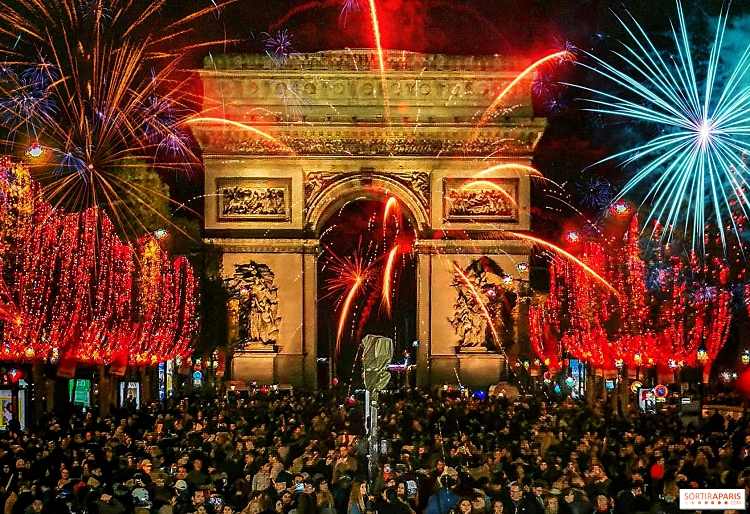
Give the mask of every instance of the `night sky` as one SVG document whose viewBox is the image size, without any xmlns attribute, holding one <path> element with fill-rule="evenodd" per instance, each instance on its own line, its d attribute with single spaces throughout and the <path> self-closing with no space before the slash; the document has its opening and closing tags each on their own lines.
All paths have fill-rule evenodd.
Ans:
<svg viewBox="0 0 750 514">
<path fill-rule="evenodd" d="M 570 40 L 583 47 L 590 46 L 593 38 L 619 35 L 612 11 L 622 15 L 629 10 L 647 28 L 662 30 L 667 28 L 668 18 L 674 14 L 675 3 L 671 0 L 633 1 L 622 2 L 607 0 L 378 0 L 383 47 L 423 52 L 462 54 L 539 54 L 547 50 L 559 48 Z M 295 51 L 310 51 L 373 46 L 366 0 L 347 0 L 358 5 L 342 16 L 342 6 L 346 0 L 240 0 L 224 8 L 221 18 L 211 27 L 208 21 L 201 28 L 217 35 L 224 31 L 228 38 L 243 40 L 235 48 L 246 51 L 263 51 L 263 34 L 285 29 L 290 31 Z M 686 0 L 682 4 L 689 13 L 698 17 L 716 16 L 723 2 L 716 0 Z M 192 0 L 183 4 L 187 9 L 204 5 L 208 0 Z M 747 9 L 735 2 L 731 9 L 737 15 Z"/>
<path fill-rule="evenodd" d="M 670 50 L 669 23 L 675 16 L 675 2 L 671 0 L 632 1 L 622 2 L 607 0 L 377 0 L 383 44 L 386 48 L 449 54 L 496 54 L 517 56 L 531 61 L 548 52 L 565 48 L 573 49 L 581 59 L 586 51 L 605 57 L 619 47 L 624 34 L 615 17 L 633 15 L 655 41 Z M 652 137 L 649 126 L 639 126 L 582 112 L 577 92 L 558 84 L 563 81 L 610 87 L 587 75 L 581 67 L 569 64 L 541 70 L 541 80 L 546 82 L 534 90 L 536 114 L 548 117 L 549 125 L 534 157 L 534 165 L 547 176 L 565 185 L 564 200 L 594 219 L 628 177 L 628 172 L 613 164 L 586 169 L 591 164 L 638 139 Z M 212 52 L 264 52 L 267 38 L 287 30 L 293 52 L 301 52 L 374 46 L 366 0 L 348 0 L 354 7 L 343 14 L 342 7 L 346 0 L 239 0 L 222 9 L 220 17 L 206 18 L 198 27 L 202 38 L 234 40 L 229 46 L 213 48 Z M 723 3 L 719 0 L 684 0 L 683 4 L 698 55 L 708 47 L 714 23 Z M 533 193 L 535 231 L 546 237 L 557 237 L 561 228 L 557 220 L 574 214 L 555 198 L 537 188 Z M 746 33 L 740 29 L 750 13 L 750 3 L 732 4 L 729 33 L 734 29 L 742 39 Z M 176 8 L 176 2 L 169 3 L 164 13 L 168 18 L 205 6 L 209 0 L 191 0 Z M 192 56 L 193 66 L 200 66 L 204 50 Z"/>
</svg>

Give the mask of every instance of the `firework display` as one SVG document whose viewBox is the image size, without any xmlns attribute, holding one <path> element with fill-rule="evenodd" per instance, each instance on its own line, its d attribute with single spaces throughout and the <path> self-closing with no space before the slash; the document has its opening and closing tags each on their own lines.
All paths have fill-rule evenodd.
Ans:
<svg viewBox="0 0 750 514">
<path fill-rule="evenodd" d="M 323 300 L 331 303 L 333 310 L 338 316 L 336 323 L 336 354 L 341 353 L 343 344 L 360 336 L 368 323 L 393 325 L 396 317 L 403 318 L 404 312 L 394 313 L 394 305 L 400 305 L 403 309 L 401 293 L 408 298 L 408 293 L 402 289 L 400 280 L 412 270 L 413 262 L 411 251 L 414 234 L 412 229 L 404 220 L 401 208 L 395 197 L 390 197 L 382 203 L 375 201 L 344 206 L 323 235 L 324 253 L 321 259 L 321 272 L 324 276 L 325 293 Z M 357 222 L 366 224 L 368 233 L 372 234 L 372 239 L 361 238 L 350 241 L 344 247 L 339 240 L 350 230 L 346 222 L 350 216 L 356 216 Z M 374 309 L 377 301 L 381 309 Z"/>
<path fill-rule="evenodd" d="M 138 212 L 155 213 L 162 225 L 171 221 L 150 202 L 171 200 L 164 193 L 141 183 L 136 176 L 162 170 L 185 170 L 199 162 L 190 143 L 185 121 L 189 118 L 196 100 L 189 90 L 187 77 L 180 74 L 180 63 L 188 50 L 210 46 L 216 42 L 194 40 L 191 24 L 217 10 L 221 5 L 211 5 L 169 23 L 158 22 L 165 0 L 143 3 L 116 0 L 82 2 L 78 0 L 21 0 L 0 6 L 0 42 L 4 51 L 0 84 L 0 117 L 3 121 L 3 143 L 8 153 L 17 155 L 25 151 L 33 163 L 32 171 L 42 183 L 46 199 L 73 213 L 98 205 L 106 210 L 117 227 L 130 235 L 137 236 L 154 227 L 144 227 Z"/>
<path fill-rule="evenodd" d="M 356 351 L 365 332 L 381 332 L 406 352 L 419 347 L 421 365 L 459 377 L 483 356 L 496 383 L 506 362 L 520 365 L 532 352 L 553 371 L 574 358 L 596 369 L 713 367 L 731 334 L 750 314 L 750 288 L 745 277 L 750 106 L 750 45 L 727 36 L 733 28 L 728 9 L 714 10 L 708 42 L 677 0 L 674 26 L 660 35 L 636 13 L 614 13 L 611 35 L 587 25 L 580 35 L 551 24 L 532 37 L 541 41 L 513 54 L 507 41 L 472 53 L 476 41 L 453 42 L 430 24 L 450 12 L 458 23 L 494 28 L 488 37 L 511 40 L 518 28 L 495 29 L 482 8 L 438 0 L 310 0 L 275 8 L 233 40 L 231 20 L 220 19 L 237 1 L 202 0 L 192 5 L 124 0 L 15 0 L 0 7 L 0 140 L 11 158 L 0 161 L 0 316 L 3 332 L 0 360 L 151 364 L 190 354 L 197 330 L 198 278 L 186 257 L 170 258 L 172 225 L 193 241 L 174 253 L 206 256 L 219 249 L 206 268 L 238 309 L 215 317 L 240 325 L 240 344 L 222 349 L 239 354 L 262 353 L 274 381 L 278 379 L 276 359 L 319 371 L 306 355 L 332 361 Z M 422 41 L 400 48 L 408 34 L 441 42 L 439 54 Z M 194 170 L 204 171 L 194 185 L 180 182 Z M 179 215 L 189 216 L 191 233 L 175 223 Z M 326 45 L 335 36 L 346 45 Z"/>
<path fill-rule="evenodd" d="M 646 142 L 616 153 L 601 161 L 613 160 L 639 167 L 620 192 L 620 196 L 643 190 L 642 202 L 649 205 L 646 221 L 655 220 L 668 229 L 663 232 L 666 238 L 677 228 L 690 235 L 694 247 L 703 249 L 706 224 L 715 225 L 724 246 L 728 235 L 741 239 L 734 218 L 737 212 L 748 213 L 746 154 L 750 151 L 750 93 L 745 86 L 750 68 L 750 45 L 741 53 L 733 68 L 724 69 L 726 60 L 721 54 L 729 12 L 720 13 L 705 70 L 699 70 L 682 6 L 678 0 L 677 4 L 677 26 L 672 31 L 674 47 L 668 57 L 655 43 L 638 21 L 618 18 L 631 39 L 609 59 L 585 52 L 591 61 L 578 60 L 578 64 L 613 85 L 612 89 L 604 90 L 581 84 L 569 84 L 590 96 L 586 101 L 593 112 L 658 126 L 658 134 Z"/>
</svg>

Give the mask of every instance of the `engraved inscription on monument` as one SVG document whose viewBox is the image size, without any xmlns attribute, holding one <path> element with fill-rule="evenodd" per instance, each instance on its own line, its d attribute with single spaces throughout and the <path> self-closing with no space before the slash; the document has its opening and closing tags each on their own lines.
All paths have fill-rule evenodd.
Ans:
<svg viewBox="0 0 750 514">
<path fill-rule="evenodd" d="M 273 179 L 231 178 L 217 180 L 218 214 L 219 219 L 223 221 L 233 220 L 252 221 L 276 221 L 285 222 L 290 220 L 291 212 L 291 200 L 290 196 L 291 184 L 291 179 Z"/>
<path fill-rule="evenodd" d="M 518 220 L 518 202 L 519 180 L 490 178 L 486 179 L 460 178 L 445 178 L 443 185 L 443 213 L 445 221 L 478 222 L 505 222 Z"/>
</svg>

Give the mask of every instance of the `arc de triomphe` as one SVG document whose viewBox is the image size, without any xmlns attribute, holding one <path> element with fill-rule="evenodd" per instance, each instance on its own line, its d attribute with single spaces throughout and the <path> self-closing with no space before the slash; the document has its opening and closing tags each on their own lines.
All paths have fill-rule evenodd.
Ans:
<svg viewBox="0 0 750 514">
<path fill-rule="evenodd" d="M 457 374 L 466 385 L 487 385 L 499 381 L 505 360 L 500 353 L 471 344 L 477 333 L 484 337 L 489 313 L 486 305 L 477 305 L 488 290 L 509 291 L 528 281 L 528 245 L 496 236 L 498 230 L 528 230 L 530 177 L 521 165 L 528 165 L 546 120 L 532 117 L 530 77 L 518 83 L 503 101 L 505 109 L 478 130 L 475 122 L 497 95 L 526 65 L 497 56 L 461 57 L 386 51 L 384 82 L 377 70 L 377 56 L 373 50 L 345 50 L 291 55 L 282 63 L 263 55 L 225 55 L 208 58 L 201 73 L 205 116 L 191 127 L 203 151 L 205 166 L 205 238 L 222 249 L 222 270 L 234 288 L 229 307 L 231 343 L 245 342 L 233 355 L 232 379 L 316 387 L 318 264 L 320 230 L 332 214 L 351 199 L 396 196 L 417 232 L 417 380 L 420 385 L 455 383 Z M 523 302 L 515 302 L 512 338 L 517 341 L 525 336 Z M 461 320 L 457 312 L 462 288 L 467 295 L 480 295 Z M 491 261 L 502 273 L 484 273 L 476 263 Z M 456 269 L 463 270 L 469 283 L 457 282 Z M 389 93 L 384 103 L 383 84 Z"/>
</svg>

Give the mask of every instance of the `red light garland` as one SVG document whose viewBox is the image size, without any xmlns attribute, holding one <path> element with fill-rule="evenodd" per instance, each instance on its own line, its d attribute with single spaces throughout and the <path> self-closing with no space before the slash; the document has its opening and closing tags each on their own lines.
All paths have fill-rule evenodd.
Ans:
<svg viewBox="0 0 750 514">
<path fill-rule="evenodd" d="M 601 242 L 585 241 L 579 257 L 620 291 L 619 300 L 593 282 L 586 273 L 564 261 L 554 261 L 550 267 L 550 294 L 543 303 L 530 308 L 530 337 L 533 350 L 552 368 L 558 367 L 561 356 L 565 354 L 587 362 L 597 369 L 614 369 L 623 364 L 633 367 L 656 367 L 668 370 L 669 365 L 696 366 L 698 349 L 706 349 L 707 359 L 703 366 L 706 373 L 727 339 L 731 317 L 730 304 L 731 294 L 727 287 L 728 270 L 724 262 L 714 258 L 710 266 L 700 263 L 697 258 L 661 257 L 659 268 L 650 272 L 657 274 L 657 287 L 647 287 L 648 269 L 640 254 L 638 241 L 639 229 L 637 218 L 633 217 L 624 239 L 607 248 Z"/>
<path fill-rule="evenodd" d="M 12 282 L 0 296 L 3 300 L 0 318 L 3 322 L 0 361 L 74 360 L 86 364 L 107 364 L 126 361 L 132 365 L 151 365 L 190 353 L 189 342 L 198 329 L 197 306 L 197 283 L 191 266 L 183 256 L 172 260 L 151 235 L 135 243 L 136 249 L 120 240 L 109 218 L 96 208 L 73 214 L 63 214 L 39 202 L 24 224 L 34 228 L 18 231 L 25 235 L 15 247 L 4 245 L 3 261 L 5 276 L 12 276 Z M 2 211 L 4 227 L 12 220 L 21 220 L 16 211 L 6 208 Z M 7 190 L 9 181 L 2 181 Z"/>
</svg>

